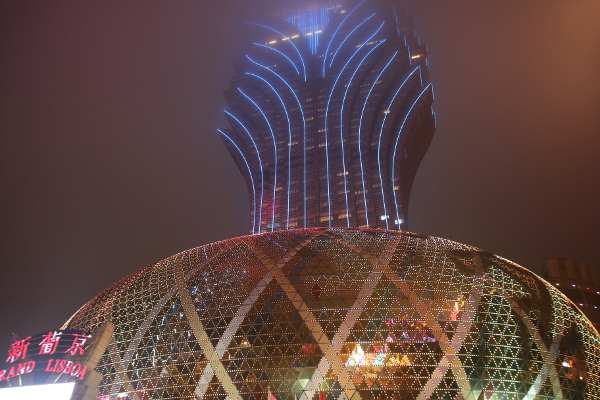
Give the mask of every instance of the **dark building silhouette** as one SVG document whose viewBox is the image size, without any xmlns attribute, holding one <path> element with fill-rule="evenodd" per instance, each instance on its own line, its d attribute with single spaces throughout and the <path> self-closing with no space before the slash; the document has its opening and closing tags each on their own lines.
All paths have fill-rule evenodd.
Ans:
<svg viewBox="0 0 600 400">
<path fill-rule="evenodd" d="M 570 260 L 555 258 L 546 258 L 544 264 L 542 276 L 551 283 L 580 308 L 596 328 L 600 330 L 600 273 L 595 269 L 583 263 Z"/>
<path fill-rule="evenodd" d="M 250 203 L 250 233 L 305 227 L 363 227 L 397 229 L 406 228 L 408 200 L 416 171 L 431 141 L 435 128 L 432 85 L 427 83 L 428 71 L 425 47 L 414 34 L 413 20 L 399 13 L 390 2 L 363 2 L 341 6 L 336 4 L 272 17 L 261 23 L 248 24 L 249 40 L 245 56 L 238 62 L 231 86 L 225 93 L 230 108 L 226 113 L 232 129 L 220 131 L 229 150 L 246 180 Z"/>
</svg>

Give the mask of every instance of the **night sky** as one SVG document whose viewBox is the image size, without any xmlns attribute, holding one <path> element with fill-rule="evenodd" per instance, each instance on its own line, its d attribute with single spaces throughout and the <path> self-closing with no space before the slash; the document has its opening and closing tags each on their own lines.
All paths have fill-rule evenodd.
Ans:
<svg viewBox="0 0 600 400">
<path fill-rule="evenodd" d="M 276 0 L 170 1 L 14 1 L 0 1 L 0 349 L 7 348 L 11 331 L 25 336 L 57 328 L 83 304 L 109 285 L 138 269 L 186 249 L 248 233 L 248 204 L 244 182 L 215 130 L 226 125 L 221 111 L 225 106 L 222 92 L 228 85 L 243 33 L 239 24 L 284 3 Z M 417 175 L 410 201 L 410 230 L 478 246 L 539 272 L 546 256 L 574 259 L 600 268 L 600 2 L 596 0 L 479 1 L 408 0 L 405 7 L 415 15 L 418 35 L 428 44 L 438 126 L 434 139 Z"/>
</svg>

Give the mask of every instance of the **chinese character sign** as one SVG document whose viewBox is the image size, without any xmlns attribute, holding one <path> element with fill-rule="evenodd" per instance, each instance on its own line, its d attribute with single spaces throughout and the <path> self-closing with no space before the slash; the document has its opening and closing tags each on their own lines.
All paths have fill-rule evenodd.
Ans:
<svg viewBox="0 0 600 400">
<path fill-rule="evenodd" d="M 86 356 L 86 351 L 90 351 L 94 344 L 91 335 L 78 330 L 54 330 L 13 341 L 10 345 L 5 366 L 0 366 L 0 389 L 4 387 L 28 385 L 47 380 L 56 381 L 58 373 L 61 382 L 71 379 L 85 380 L 86 372 L 91 368 L 87 364 L 89 360 Z"/>
<path fill-rule="evenodd" d="M 69 354 L 74 355 L 77 353 L 80 355 L 83 355 L 85 348 L 84 350 L 84 345 L 87 339 L 91 338 L 91 335 L 89 335 L 73 334 L 74 338 L 72 343 L 70 347 L 64 352 Z"/>
<path fill-rule="evenodd" d="M 49 332 L 44 336 L 42 341 L 39 344 L 40 348 L 38 354 L 54 354 L 60 339 L 62 332 L 53 331 L 55 332 Z"/>
<path fill-rule="evenodd" d="M 25 339 L 17 340 L 12 343 L 10 348 L 8 352 L 8 357 L 6 362 L 12 363 L 20 359 L 24 359 L 27 355 L 27 351 L 30 344 L 28 340 L 32 338 L 30 336 Z"/>
<path fill-rule="evenodd" d="M 43 357 L 61 354 L 65 357 L 77 356 L 84 356 L 85 351 L 90 345 L 92 336 L 81 331 L 69 330 L 63 331 L 48 331 L 44 333 L 13 341 L 10 346 L 6 360 L 7 363 L 12 364 L 31 357 L 35 360 L 39 361 L 39 356 Z"/>
</svg>

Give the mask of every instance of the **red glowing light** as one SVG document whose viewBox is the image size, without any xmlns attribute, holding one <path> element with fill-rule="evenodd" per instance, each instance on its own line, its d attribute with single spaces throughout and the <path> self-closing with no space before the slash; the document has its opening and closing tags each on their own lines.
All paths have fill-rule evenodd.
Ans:
<svg viewBox="0 0 600 400">
<path fill-rule="evenodd" d="M 41 342 L 39 343 L 40 349 L 38 354 L 54 354 L 60 339 L 62 332 L 52 331 L 46 334 Z"/>
<path fill-rule="evenodd" d="M 12 363 L 20 358 L 21 359 L 25 359 L 29 345 L 30 345 L 29 340 L 32 337 L 30 336 L 25 339 L 19 340 L 14 341 L 11 345 L 11 347 L 8 352 L 8 357 L 6 361 Z"/>
<path fill-rule="evenodd" d="M 91 335 L 86 335 L 74 334 L 75 337 L 70 347 L 64 352 L 73 355 L 75 355 L 75 353 L 79 352 L 79 355 L 83 355 L 84 351 L 84 347 L 83 347 L 85 343 L 88 338 L 91 338 Z"/>
</svg>

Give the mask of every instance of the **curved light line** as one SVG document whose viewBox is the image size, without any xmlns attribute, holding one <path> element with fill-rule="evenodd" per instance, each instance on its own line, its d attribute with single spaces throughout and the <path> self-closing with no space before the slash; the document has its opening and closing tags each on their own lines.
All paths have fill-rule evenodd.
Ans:
<svg viewBox="0 0 600 400">
<path fill-rule="evenodd" d="M 335 58 L 337 55 L 339 51 L 346 41 L 357 29 L 374 16 L 377 14 L 375 13 L 374 13 L 368 17 L 364 20 L 351 31 L 342 42 L 338 47 L 334 54 L 333 55 L 330 61 L 329 67 L 331 67 Z"/>
<path fill-rule="evenodd" d="M 253 219 L 252 232 L 254 235 L 255 231 L 256 207 L 256 194 L 254 185 L 254 181 L 252 176 L 252 172 L 246 159 L 243 153 L 234 141 L 221 130 L 217 129 L 218 132 L 220 133 L 232 143 L 236 148 L 237 149 L 244 160 L 248 170 L 249 175 L 251 180 L 253 193 Z"/>
<path fill-rule="evenodd" d="M 259 222 L 258 233 L 261 233 L 262 227 L 262 215 L 264 192 L 264 181 L 263 166 L 259 150 L 253 137 L 243 123 L 239 119 L 226 110 L 224 112 L 231 117 L 237 121 L 239 125 L 243 128 L 250 138 L 253 144 L 256 151 L 259 163 L 260 168 L 261 180 L 261 188 L 260 203 L 259 218 Z"/>
<path fill-rule="evenodd" d="M 398 132 L 394 149 L 392 161 L 392 168 L 391 172 L 392 180 L 392 189 L 394 189 L 395 179 L 395 173 L 394 175 L 395 168 L 396 154 L 398 142 L 405 124 L 411 112 L 424 93 L 428 90 L 428 88 L 432 86 L 432 83 L 429 83 L 423 90 L 419 95 L 406 114 L 406 115 Z M 396 210 L 396 219 L 398 222 L 400 221 L 399 214 L 397 198 L 396 194 L 396 190 L 392 190 L 394 197 L 395 204 Z M 399 230 L 401 230 L 400 227 L 401 227 L 399 222 Z"/>
<path fill-rule="evenodd" d="M 362 48 L 365 44 L 369 42 L 381 29 L 385 23 L 385 20 L 374 33 L 359 47 L 355 51 L 338 74 L 330 92 L 325 112 L 324 121 L 325 151 L 326 149 L 326 169 L 327 183 L 328 205 L 328 224 L 331 228 L 331 197 L 330 188 L 329 165 L 328 138 L 328 113 L 331 100 L 336 85 L 345 69 L 349 63 Z M 341 157 L 344 157 L 343 152 Z M 342 146 L 343 148 L 343 141 Z M 345 174 L 344 177 L 345 180 Z"/>
<path fill-rule="evenodd" d="M 252 73 L 246 72 L 247 75 L 253 76 L 261 80 L 267 84 L 272 90 L 279 99 L 285 112 L 288 124 L 289 142 L 287 143 L 291 143 L 292 141 L 291 125 L 288 112 L 284 102 L 278 93 L 272 85 L 265 79 L 257 75 Z M 288 145 L 288 175 L 287 192 L 288 190 L 286 213 L 286 229 L 289 229 L 290 197 L 291 170 L 291 145 Z"/>
<path fill-rule="evenodd" d="M 327 56 L 332 42 L 335 36 L 341 27 L 344 23 L 357 8 L 365 2 L 367 0 L 363 0 L 353 9 L 351 10 L 341 22 L 336 29 L 332 35 L 324 53 L 323 66 L 323 70 L 322 74 L 323 78 L 325 77 L 326 63 Z"/>
<path fill-rule="evenodd" d="M 248 56 L 245 57 L 254 64 L 265 69 L 270 72 L 276 75 L 288 88 L 295 98 L 297 102 L 302 116 L 303 128 L 303 142 L 304 146 L 303 155 L 303 166 L 304 170 L 303 175 L 304 194 L 303 199 L 304 216 L 303 220 L 304 224 L 304 227 L 307 227 L 307 208 L 306 204 L 307 200 L 306 198 L 307 194 L 306 181 L 307 179 L 306 158 L 306 121 L 304 115 L 303 108 L 301 103 L 295 92 L 285 79 L 284 79 L 278 74 L 274 71 L 267 67 L 254 61 Z"/>
<path fill-rule="evenodd" d="M 278 53 L 284 57 L 289 61 L 296 71 L 299 76 L 300 74 L 300 73 L 298 69 L 291 59 L 286 55 L 282 52 L 272 47 L 265 45 L 257 43 L 253 43 L 254 45 L 266 48 L 274 51 Z"/>
<path fill-rule="evenodd" d="M 292 41 L 292 40 L 288 38 L 287 43 L 288 41 L 294 48 L 298 54 L 302 63 L 303 67 L 304 77 L 304 81 L 306 81 L 306 67 L 304 61 L 304 60 L 300 52 L 296 46 Z M 288 37 L 286 36 L 280 32 L 270 27 L 261 24 L 250 22 L 246 22 L 249 24 L 259 26 L 270 30 L 280 35 L 284 38 Z"/>
<path fill-rule="evenodd" d="M 363 118 L 366 107 L 372 91 L 377 83 L 384 72 L 394 59 L 398 53 L 398 51 L 396 51 L 388 62 L 381 71 L 377 77 L 374 81 L 365 99 L 361 113 L 359 122 L 358 135 L 358 145 L 362 184 L 364 205 L 365 209 L 365 216 L 367 228 L 369 227 L 368 210 L 367 200 L 366 193 L 366 186 L 364 176 L 364 171 L 362 155 L 361 135 Z"/>
<path fill-rule="evenodd" d="M 263 116 L 269 128 L 272 137 L 274 149 L 274 172 L 273 195 L 273 207 L 272 216 L 271 231 L 274 231 L 275 221 L 276 199 L 277 175 L 277 164 L 278 160 L 276 142 L 275 136 L 271 125 L 268 119 L 263 111 L 256 102 L 255 102 L 238 87 L 238 91 L 251 102 L 259 111 Z"/>
<path fill-rule="evenodd" d="M 387 217 L 387 208 L 385 198 L 384 186 L 381 165 L 381 141 L 385 122 L 389 113 L 385 113 L 382 122 L 379 135 L 378 146 L 378 168 L 382 198 L 384 213 Z M 419 67 L 417 67 L 408 75 L 397 90 L 390 102 L 386 110 L 389 110 L 397 96 L 408 80 L 414 73 Z M 385 219 L 386 225 L 386 229 L 389 229 L 388 218 Z"/>
<path fill-rule="evenodd" d="M 352 84 L 352 82 L 356 74 L 368 56 L 379 46 L 385 42 L 385 39 L 373 46 L 358 64 L 347 84 L 342 101 L 341 105 L 340 116 L 340 136 L 342 152 L 342 161 L 344 177 L 344 190 L 346 206 L 346 213 L 347 227 L 350 227 L 349 211 L 349 207 L 347 185 L 346 168 L 344 147 L 343 128 L 343 117 L 344 107 L 346 100 L 347 95 Z"/>
</svg>

